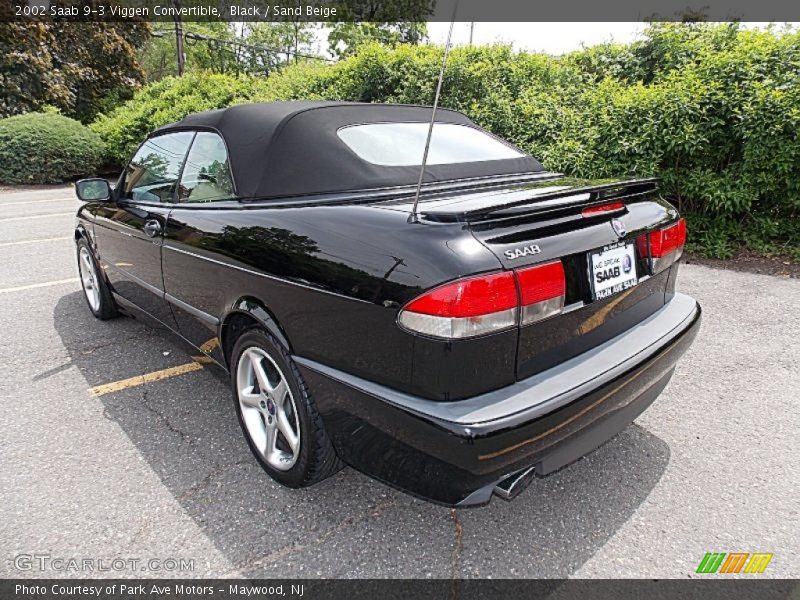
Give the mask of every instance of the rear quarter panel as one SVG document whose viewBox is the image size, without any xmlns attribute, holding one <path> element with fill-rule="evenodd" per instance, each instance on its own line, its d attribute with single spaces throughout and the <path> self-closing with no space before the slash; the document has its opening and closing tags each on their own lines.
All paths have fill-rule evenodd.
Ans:
<svg viewBox="0 0 800 600">
<path fill-rule="evenodd" d="M 293 353 L 341 370 L 403 390 L 444 398 L 456 381 L 475 390 L 471 379 L 490 362 L 491 369 L 478 386 L 496 387 L 513 381 L 513 361 L 517 340 L 516 332 L 487 337 L 482 344 L 448 343 L 420 338 L 404 331 L 396 324 L 397 313 L 404 304 L 427 288 L 471 273 L 500 269 L 499 261 L 460 224 L 411 224 L 403 213 L 364 206 L 249 207 L 233 202 L 178 206 L 171 212 L 166 231 L 163 255 L 163 272 L 166 293 L 210 319 L 201 320 L 174 305 L 182 334 L 196 343 L 204 336 L 216 336 L 214 319 L 223 320 L 241 298 L 254 298 L 267 308 L 289 341 Z M 188 330 L 198 326 L 207 330 L 199 332 Z"/>
</svg>

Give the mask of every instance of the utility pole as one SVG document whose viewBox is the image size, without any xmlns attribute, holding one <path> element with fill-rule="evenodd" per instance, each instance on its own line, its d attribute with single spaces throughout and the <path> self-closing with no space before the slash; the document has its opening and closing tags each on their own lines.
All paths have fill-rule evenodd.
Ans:
<svg viewBox="0 0 800 600">
<path fill-rule="evenodd" d="M 180 15 L 180 4 L 179 0 L 173 0 L 173 3 L 177 11 L 174 19 L 175 23 L 176 47 L 178 76 L 183 76 L 185 68 L 185 63 L 184 46 L 182 26 Z"/>
<path fill-rule="evenodd" d="M 472 46 L 473 42 L 473 38 L 474 28 L 475 23 L 474 22 L 470 22 L 470 29 L 469 42 L 469 46 Z"/>
</svg>

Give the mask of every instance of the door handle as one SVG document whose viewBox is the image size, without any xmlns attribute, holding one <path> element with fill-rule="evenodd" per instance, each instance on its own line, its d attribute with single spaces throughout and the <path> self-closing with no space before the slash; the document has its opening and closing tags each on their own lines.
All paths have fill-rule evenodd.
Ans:
<svg viewBox="0 0 800 600">
<path fill-rule="evenodd" d="M 156 220 L 149 220 L 145 222 L 143 229 L 146 235 L 150 237 L 154 237 L 161 232 L 162 227 L 160 223 Z"/>
</svg>

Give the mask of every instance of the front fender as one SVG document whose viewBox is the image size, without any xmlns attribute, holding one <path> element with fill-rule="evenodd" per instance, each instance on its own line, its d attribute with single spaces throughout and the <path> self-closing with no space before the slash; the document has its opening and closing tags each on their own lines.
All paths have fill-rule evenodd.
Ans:
<svg viewBox="0 0 800 600">
<path fill-rule="evenodd" d="M 96 243 L 94 239 L 94 218 L 93 209 L 90 204 L 83 204 L 78 209 L 76 213 L 76 221 L 74 234 L 74 238 L 76 242 L 81 238 L 86 239 L 95 255 L 97 251 Z"/>
<path fill-rule="evenodd" d="M 94 239 L 92 223 L 86 223 L 80 220 L 80 217 L 76 224 L 74 234 L 74 240 L 76 243 L 81 239 L 85 239 L 89 245 L 90 249 L 96 254 L 96 244 Z"/>
</svg>

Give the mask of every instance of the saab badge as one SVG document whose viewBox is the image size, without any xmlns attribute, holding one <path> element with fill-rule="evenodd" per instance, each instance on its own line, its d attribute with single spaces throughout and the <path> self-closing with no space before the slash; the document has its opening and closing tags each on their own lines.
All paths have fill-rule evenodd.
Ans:
<svg viewBox="0 0 800 600">
<path fill-rule="evenodd" d="M 514 260 L 521 257 L 537 255 L 542 252 L 539 246 L 534 244 L 511 250 L 506 250 L 504 253 L 508 260 Z"/>
<path fill-rule="evenodd" d="M 620 239 L 621 238 L 625 237 L 627 231 L 624 224 L 618 219 L 612 219 L 611 223 L 612 227 Z"/>
</svg>

